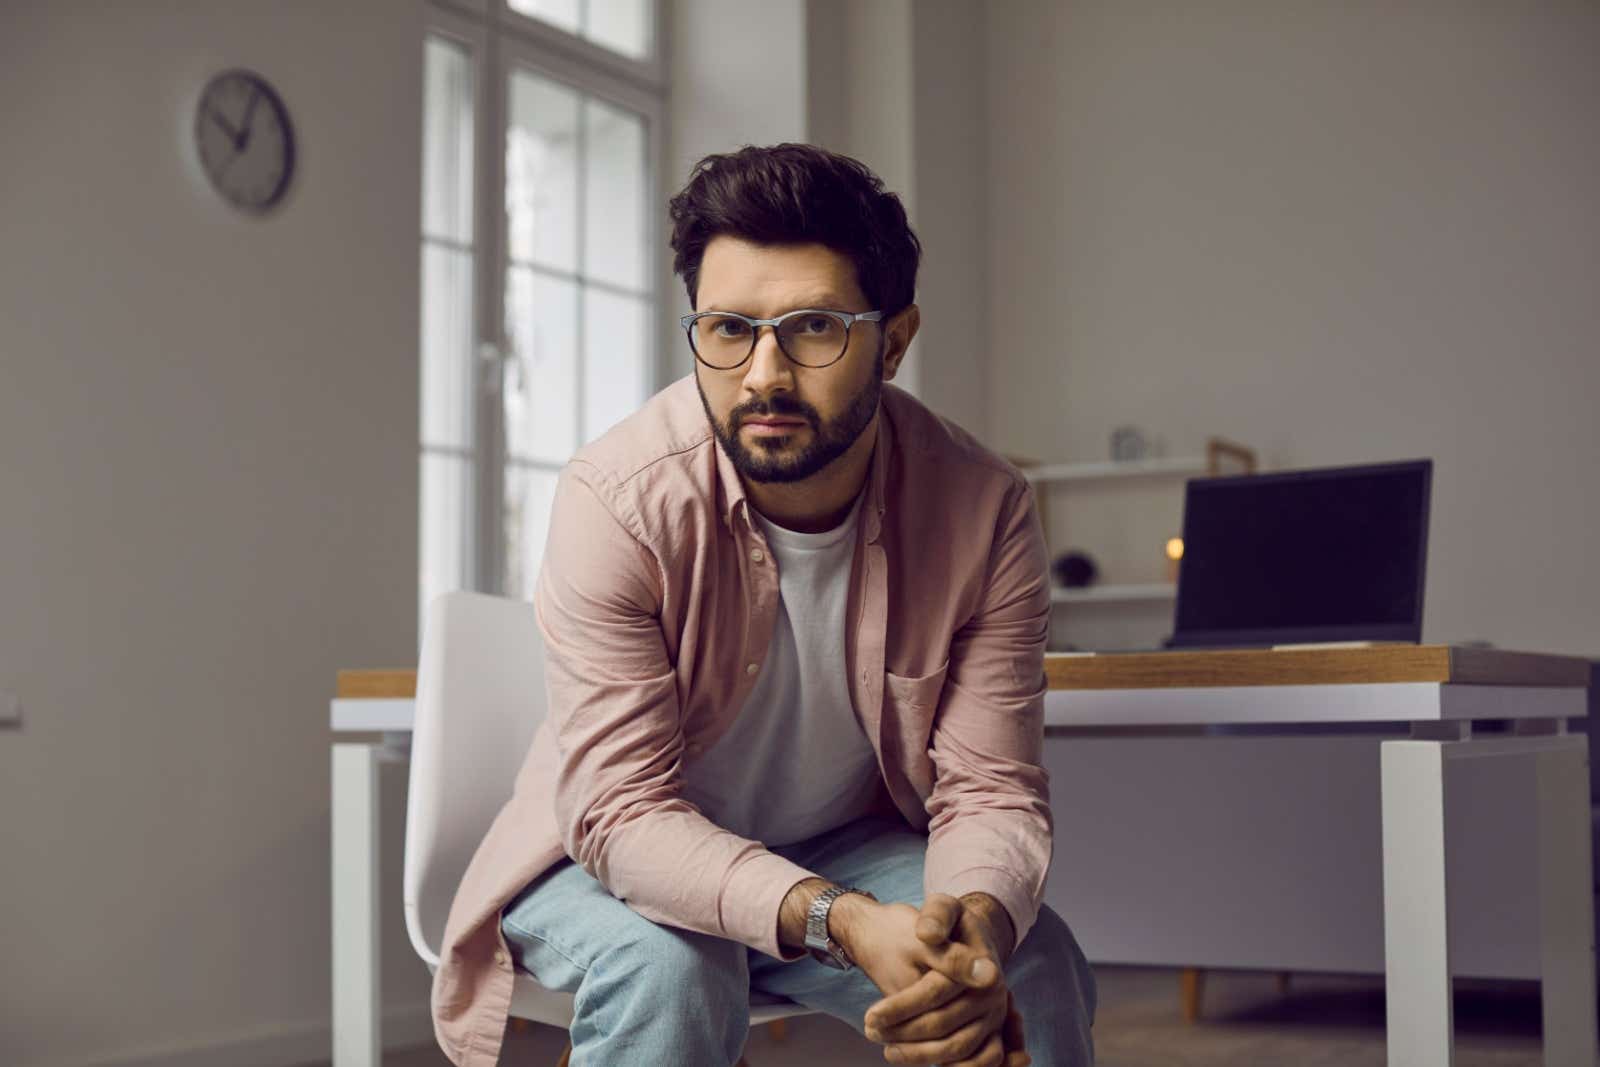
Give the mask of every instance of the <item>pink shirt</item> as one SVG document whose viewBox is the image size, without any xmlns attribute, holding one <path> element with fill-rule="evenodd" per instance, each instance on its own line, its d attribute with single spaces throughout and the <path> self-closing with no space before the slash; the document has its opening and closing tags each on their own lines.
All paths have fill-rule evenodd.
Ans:
<svg viewBox="0 0 1600 1067">
<path fill-rule="evenodd" d="M 739 476 L 711 433 L 693 378 L 686 376 L 575 456 L 561 474 L 535 600 L 545 644 L 548 707 L 509 798 L 475 853 L 451 905 L 431 1005 L 440 1046 L 458 1067 L 489 1067 L 499 1055 L 515 972 L 500 930 L 501 909 L 528 884 L 565 855 L 651 921 L 724 937 L 788 961 L 805 953 L 779 949 L 779 905 L 793 885 L 815 874 L 714 824 L 680 796 L 681 769 L 710 748 L 738 715 L 766 657 L 779 597 L 778 572 L 759 538 Z M 1050 604 L 1046 553 L 1031 487 L 1015 468 L 893 385 L 886 385 L 855 548 L 847 606 L 844 660 L 857 719 L 876 750 L 883 781 L 880 806 L 926 834 L 925 892 L 989 892 L 1008 910 L 1020 944 L 1036 918 L 1052 853 L 1048 777 L 1041 764 L 1045 648 Z"/>
</svg>

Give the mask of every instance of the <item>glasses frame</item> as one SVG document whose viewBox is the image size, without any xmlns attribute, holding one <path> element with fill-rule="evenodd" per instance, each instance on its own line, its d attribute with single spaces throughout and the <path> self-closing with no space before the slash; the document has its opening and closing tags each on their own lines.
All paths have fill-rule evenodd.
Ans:
<svg viewBox="0 0 1600 1067">
<path fill-rule="evenodd" d="M 697 361 L 714 370 L 735 370 L 750 360 L 759 337 L 760 326 L 770 326 L 780 350 L 787 359 L 799 366 L 811 369 L 822 369 L 837 363 L 848 351 L 851 328 L 856 321 L 882 322 L 884 311 L 879 309 L 855 313 L 825 308 L 798 308 L 774 318 L 756 318 L 729 311 L 711 311 L 691 313 L 680 317 L 680 324 L 684 327 L 690 348 Z M 825 314 L 841 321 L 845 328 L 845 340 L 838 356 L 825 365 L 803 364 L 791 354 L 783 344 L 780 325 L 790 318 L 805 314 Z M 694 324 L 698 319 L 711 316 L 730 317 L 743 321 L 751 327 L 750 346 L 745 356 L 735 364 L 725 367 L 712 364 L 700 356 L 694 338 Z"/>
</svg>

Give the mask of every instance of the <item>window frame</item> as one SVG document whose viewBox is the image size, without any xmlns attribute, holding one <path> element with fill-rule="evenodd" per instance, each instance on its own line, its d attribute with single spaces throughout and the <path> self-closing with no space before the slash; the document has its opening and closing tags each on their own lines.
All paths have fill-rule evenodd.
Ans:
<svg viewBox="0 0 1600 1067">
<path fill-rule="evenodd" d="M 544 20 L 517 11 L 511 7 L 510 0 L 427 0 L 428 11 L 454 11 L 558 52 L 565 53 L 588 68 L 635 83 L 638 87 L 657 94 L 665 92 L 667 80 L 666 14 L 663 0 L 648 0 L 651 52 L 646 58 L 637 59 L 605 47 Z"/>
<path fill-rule="evenodd" d="M 502 388 L 510 347 L 505 311 L 506 283 L 510 265 L 506 209 L 506 125 L 513 71 L 520 67 L 644 119 L 645 277 L 641 293 L 649 303 L 645 334 L 645 396 L 653 395 L 668 381 L 670 352 L 660 327 L 667 300 L 664 282 L 670 268 L 659 194 L 665 169 L 667 121 L 663 0 L 649 0 L 653 53 L 649 60 L 635 60 L 509 8 L 509 0 L 429 0 L 424 4 L 423 37 L 442 36 L 466 49 L 474 62 L 473 185 L 473 405 L 475 455 L 461 580 L 468 588 L 500 595 L 521 595 L 505 588 L 509 568 L 505 543 L 506 477 L 512 466 L 559 471 L 566 463 L 515 461 L 507 453 Z M 580 429 L 584 415 L 581 368 L 577 404 Z M 581 314 L 577 346 L 582 360 Z M 419 256 L 423 241 L 419 210 Z"/>
<path fill-rule="evenodd" d="M 472 274 L 469 357 L 473 369 L 470 404 L 472 424 L 470 467 L 467 477 L 467 513 L 457 517 L 461 527 L 462 572 L 457 578 L 469 588 L 483 589 L 482 531 L 484 519 L 483 471 L 493 450 L 492 429 L 486 410 L 482 355 L 488 311 L 484 292 L 486 255 L 482 219 L 485 196 L 493 193 L 485 168 L 489 151 L 487 118 L 492 37 L 486 27 L 460 15 L 453 4 L 427 4 L 417 56 L 424 61 L 428 38 L 440 37 L 465 50 L 472 65 L 473 136 L 471 238 Z M 456 454 L 422 442 L 419 424 L 418 478 L 419 508 L 419 576 L 426 561 L 421 558 L 427 522 L 421 508 L 422 459 L 431 453 Z M 419 258 L 430 239 L 423 225 L 426 208 L 426 189 L 419 207 Z M 419 290 L 418 329 L 420 333 L 426 293 Z M 427 399 L 419 396 L 419 419 Z M 425 127 L 426 112 L 418 117 Z M 419 643 L 423 621 L 419 616 Z M 419 381 L 426 382 L 419 367 Z"/>
<path fill-rule="evenodd" d="M 651 50 L 645 59 L 637 59 L 620 53 L 540 19 L 514 10 L 509 0 L 485 0 L 494 8 L 494 16 L 502 26 L 529 42 L 559 53 L 565 53 L 588 70 L 607 73 L 623 81 L 635 83 L 639 88 L 659 94 L 665 87 L 665 69 L 663 27 L 665 21 L 661 0 L 647 0 Z"/>
</svg>

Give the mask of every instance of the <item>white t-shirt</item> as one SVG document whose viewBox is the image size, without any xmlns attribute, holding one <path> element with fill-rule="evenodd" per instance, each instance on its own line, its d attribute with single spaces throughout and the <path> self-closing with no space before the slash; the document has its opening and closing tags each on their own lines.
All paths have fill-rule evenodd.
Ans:
<svg viewBox="0 0 1600 1067">
<path fill-rule="evenodd" d="M 777 526 L 751 509 L 779 570 L 780 598 L 772 641 L 754 687 L 734 723 L 704 755 L 683 769 L 683 795 L 711 821 L 732 832 L 772 847 L 798 842 L 858 818 L 872 808 L 881 777 L 875 751 L 854 714 L 846 670 L 845 611 L 863 492 L 842 524 L 822 533 L 800 533 Z"/>
</svg>

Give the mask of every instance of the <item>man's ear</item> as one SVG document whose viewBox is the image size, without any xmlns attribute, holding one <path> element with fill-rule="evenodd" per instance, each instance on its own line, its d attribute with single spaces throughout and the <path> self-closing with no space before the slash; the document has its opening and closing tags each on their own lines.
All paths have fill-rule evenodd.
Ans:
<svg viewBox="0 0 1600 1067">
<path fill-rule="evenodd" d="M 883 324 L 885 341 L 883 380 L 888 381 L 894 378 L 911 342 L 920 326 L 920 310 L 916 304 L 910 304 Z"/>
</svg>

